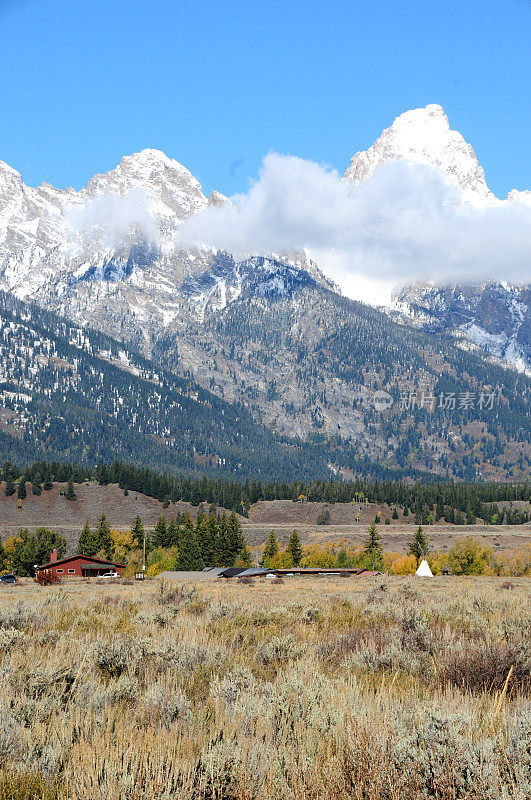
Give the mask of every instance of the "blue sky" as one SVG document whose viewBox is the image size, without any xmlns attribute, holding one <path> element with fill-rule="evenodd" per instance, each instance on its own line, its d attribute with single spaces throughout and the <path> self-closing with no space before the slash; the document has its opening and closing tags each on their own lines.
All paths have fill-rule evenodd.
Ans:
<svg viewBox="0 0 531 800">
<path fill-rule="evenodd" d="M 367 148 L 401 111 L 435 102 L 444 106 L 452 123 L 474 147 L 493 191 L 503 197 L 510 188 L 531 188 L 531 46 L 531 0 L 381 0 L 377 3 L 305 0 L 266 3 L 235 0 L 89 0 L 0 0 L 0 158 L 19 170 L 28 184 L 37 185 L 44 179 L 59 187 L 84 185 L 93 174 L 113 168 L 123 155 L 148 147 L 161 149 L 187 166 L 209 192 L 215 188 L 229 195 L 244 190 L 256 175 L 263 157 L 271 151 L 313 159 L 344 171 L 353 152 Z"/>
</svg>

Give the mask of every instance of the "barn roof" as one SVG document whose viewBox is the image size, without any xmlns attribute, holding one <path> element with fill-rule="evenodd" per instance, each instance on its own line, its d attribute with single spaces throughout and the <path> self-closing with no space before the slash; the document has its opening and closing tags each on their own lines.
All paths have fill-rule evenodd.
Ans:
<svg viewBox="0 0 531 800">
<path fill-rule="evenodd" d="M 51 561 L 43 565 L 37 567 L 38 570 L 45 569 L 68 563 L 80 559 L 91 563 L 83 564 L 83 566 L 89 566 L 93 565 L 109 567 L 116 567 L 125 568 L 125 564 L 111 562 L 82 554 L 77 554 L 53 561 Z"/>
</svg>

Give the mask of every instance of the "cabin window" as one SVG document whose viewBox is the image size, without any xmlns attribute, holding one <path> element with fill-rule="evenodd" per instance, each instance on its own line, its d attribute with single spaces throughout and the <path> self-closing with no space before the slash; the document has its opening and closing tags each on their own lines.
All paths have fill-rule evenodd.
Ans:
<svg viewBox="0 0 531 800">
<path fill-rule="evenodd" d="M 59 568 L 55 571 L 57 571 L 57 573 L 62 573 L 65 571 L 61 568 Z"/>
<path fill-rule="evenodd" d="M 68 569 L 68 573 L 75 574 L 75 569 Z"/>
</svg>

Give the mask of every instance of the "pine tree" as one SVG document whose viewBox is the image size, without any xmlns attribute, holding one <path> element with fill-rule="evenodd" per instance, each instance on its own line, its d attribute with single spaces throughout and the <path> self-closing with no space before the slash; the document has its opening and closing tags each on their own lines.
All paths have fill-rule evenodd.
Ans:
<svg viewBox="0 0 531 800">
<path fill-rule="evenodd" d="M 260 566 L 264 567 L 268 567 L 272 559 L 277 555 L 279 550 L 278 543 L 273 530 L 271 532 L 265 545 L 260 562 Z"/>
<path fill-rule="evenodd" d="M 40 496 L 42 491 L 41 485 L 39 480 L 37 477 L 33 480 L 32 485 L 32 494 L 35 496 Z"/>
<path fill-rule="evenodd" d="M 154 530 L 151 536 L 151 542 L 153 547 L 159 547 L 164 548 L 168 546 L 168 541 L 167 528 L 166 521 L 163 515 L 160 515 Z"/>
<path fill-rule="evenodd" d="M 79 539 L 77 551 L 80 554 L 90 556 L 95 556 L 98 550 L 97 544 L 95 540 L 95 536 L 91 530 L 87 521 L 84 526 Z"/>
<path fill-rule="evenodd" d="M 204 565 L 198 543 L 193 523 L 190 515 L 187 515 L 185 522 L 179 532 L 178 549 L 178 554 L 175 565 L 176 569 L 186 571 L 203 569 Z"/>
<path fill-rule="evenodd" d="M 293 565 L 295 567 L 299 565 L 302 557 L 302 549 L 300 540 L 299 535 L 297 530 L 293 530 L 290 536 L 287 547 L 287 552 L 291 554 Z"/>
<path fill-rule="evenodd" d="M 467 509 L 466 518 L 466 523 L 469 525 L 474 525 L 476 522 L 476 517 L 472 508 Z"/>
<path fill-rule="evenodd" d="M 228 520 L 225 512 L 224 511 L 218 521 L 218 531 L 216 539 L 215 560 L 217 566 L 223 566 L 227 567 L 232 566 L 231 550 L 230 546 L 228 524 Z"/>
<path fill-rule="evenodd" d="M 45 473 L 43 487 L 45 491 L 50 491 L 53 487 L 53 478 L 52 474 L 48 469 Z"/>
<path fill-rule="evenodd" d="M 138 547 L 143 547 L 145 532 L 143 524 L 140 516 L 137 516 L 134 521 L 131 531 L 132 538 L 138 540 Z"/>
<path fill-rule="evenodd" d="M 383 563 L 383 556 L 380 536 L 376 528 L 375 522 L 370 527 L 368 533 L 368 537 L 364 544 L 364 548 L 363 552 L 364 560 L 368 568 L 372 570 L 381 570 Z"/>
<path fill-rule="evenodd" d="M 212 549 L 210 537 L 210 531 L 208 518 L 207 518 L 200 509 L 196 519 L 195 530 L 196 537 L 203 561 L 206 566 L 212 566 Z"/>
<path fill-rule="evenodd" d="M 12 477 L 10 473 L 6 476 L 5 495 L 8 496 L 12 496 L 15 492 L 15 485 Z"/>
<path fill-rule="evenodd" d="M 253 567 L 253 562 L 251 550 L 245 545 L 236 558 L 234 566 L 239 567 Z"/>
<path fill-rule="evenodd" d="M 76 495 L 74 489 L 72 478 L 70 477 L 68 481 L 67 490 L 65 496 L 66 500 L 72 501 L 76 500 Z"/>
<path fill-rule="evenodd" d="M 97 548 L 96 552 L 103 552 L 106 558 L 110 559 L 112 556 L 112 542 L 109 524 L 108 523 L 105 514 L 102 514 L 98 521 L 94 536 L 95 541 L 95 545 Z"/>
<path fill-rule="evenodd" d="M 168 547 L 178 546 L 179 528 L 176 520 L 173 517 L 170 521 L 167 527 L 167 532 L 166 532 Z"/>
<path fill-rule="evenodd" d="M 21 500 L 25 499 L 27 495 L 26 486 L 26 482 L 24 478 L 20 478 L 18 485 L 17 497 Z"/>
<path fill-rule="evenodd" d="M 200 544 L 202 549 L 202 554 L 205 566 L 217 566 L 218 538 L 218 520 L 212 506 L 208 518 L 206 518 L 206 529 L 201 532 Z"/>
<path fill-rule="evenodd" d="M 238 556 L 245 547 L 245 542 L 242 531 L 242 526 L 235 511 L 232 511 L 227 524 L 228 534 L 228 555 L 231 567 L 235 562 Z"/>
<path fill-rule="evenodd" d="M 414 555 L 418 562 L 421 559 L 426 556 L 429 551 L 429 547 L 428 542 L 424 534 L 421 526 L 419 526 L 414 534 L 413 538 L 408 547 L 408 553 Z"/>
</svg>

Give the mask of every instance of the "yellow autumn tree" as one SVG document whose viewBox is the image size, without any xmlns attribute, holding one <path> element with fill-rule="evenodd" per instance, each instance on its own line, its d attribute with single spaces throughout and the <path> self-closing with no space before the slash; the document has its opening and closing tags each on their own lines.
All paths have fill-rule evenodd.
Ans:
<svg viewBox="0 0 531 800">
<path fill-rule="evenodd" d="M 11 569 L 12 563 L 13 554 L 17 544 L 22 541 L 21 537 L 15 534 L 14 534 L 7 537 L 3 543 L 4 557 L 4 567 L 9 570 Z"/>
<path fill-rule="evenodd" d="M 395 559 L 390 566 L 389 572 L 394 575 L 410 575 L 415 574 L 417 567 L 417 560 L 414 555 L 402 555 Z"/>
<path fill-rule="evenodd" d="M 120 563 L 125 563 L 130 552 L 139 548 L 139 543 L 137 538 L 133 536 L 131 530 L 111 530 L 111 535 L 113 558 Z"/>
<path fill-rule="evenodd" d="M 332 567 L 337 566 L 337 558 L 330 546 L 314 544 L 303 549 L 303 556 L 300 563 L 301 567 L 313 568 L 324 567 Z"/>
</svg>

